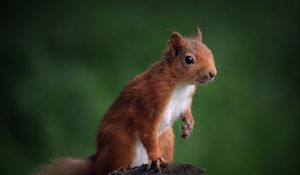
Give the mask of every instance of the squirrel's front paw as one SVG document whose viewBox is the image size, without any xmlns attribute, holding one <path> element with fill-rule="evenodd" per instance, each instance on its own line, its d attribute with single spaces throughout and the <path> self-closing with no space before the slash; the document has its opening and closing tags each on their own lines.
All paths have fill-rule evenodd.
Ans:
<svg viewBox="0 0 300 175">
<path fill-rule="evenodd" d="M 152 164 L 155 164 L 156 170 L 159 172 L 161 172 L 161 168 L 159 167 L 164 166 L 166 166 L 169 162 L 162 157 L 159 157 L 159 158 L 155 160 L 150 160 L 149 158 L 147 166 L 147 171 L 150 170 Z"/>
<path fill-rule="evenodd" d="M 182 133 L 181 137 L 184 139 L 188 139 L 191 135 L 193 128 L 194 123 L 193 122 L 191 119 L 190 115 L 189 117 L 187 113 L 183 113 L 181 116 L 181 120 L 183 121 L 182 129 Z"/>
</svg>

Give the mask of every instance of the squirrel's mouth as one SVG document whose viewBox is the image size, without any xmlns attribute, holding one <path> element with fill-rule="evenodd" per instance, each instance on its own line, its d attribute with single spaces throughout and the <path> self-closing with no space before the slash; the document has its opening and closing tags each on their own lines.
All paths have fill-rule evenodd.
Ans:
<svg viewBox="0 0 300 175">
<path fill-rule="evenodd" d="M 197 84 L 204 85 L 210 80 L 197 80 L 197 82 L 196 80 Z"/>
<path fill-rule="evenodd" d="M 208 82 L 213 80 L 215 78 L 204 77 L 200 77 L 196 79 L 197 84 L 203 85 L 208 83 Z"/>
</svg>

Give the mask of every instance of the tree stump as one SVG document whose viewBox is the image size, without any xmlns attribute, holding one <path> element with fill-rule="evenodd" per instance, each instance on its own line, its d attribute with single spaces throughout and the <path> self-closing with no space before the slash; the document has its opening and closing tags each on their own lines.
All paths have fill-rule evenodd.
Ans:
<svg viewBox="0 0 300 175">
<path fill-rule="evenodd" d="M 158 172 L 155 167 L 156 166 L 152 166 L 150 170 L 147 171 L 146 169 L 146 165 L 144 165 L 137 167 L 124 171 L 114 171 L 108 174 L 109 175 L 204 175 L 205 171 L 205 169 L 197 167 L 191 164 L 170 164 L 164 167 L 161 167 L 161 172 Z"/>
</svg>

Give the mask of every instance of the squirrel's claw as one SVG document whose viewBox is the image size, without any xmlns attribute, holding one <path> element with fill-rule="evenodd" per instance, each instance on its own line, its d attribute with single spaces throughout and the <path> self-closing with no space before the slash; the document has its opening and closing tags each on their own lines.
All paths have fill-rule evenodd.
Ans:
<svg viewBox="0 0 300 175">
<path fill-rule="evenodd" d="M 147 171 L 151 169 L 152 161 L 153 160 L 149 160 L 147 166 Z"/>
<path fill-rule="evenodd" d="M 161 168 L 162 164 L 164 166 L 168 164 L 169 162 L 162 157 L 161 157 L 156 160 L 155 161 L 149 160 L 147 166 L 147 171 L 151 169 L 152 162 L 153 163 L 155 163 L 156 170 L 159 172 L 161 172 Z"/>
</svg>

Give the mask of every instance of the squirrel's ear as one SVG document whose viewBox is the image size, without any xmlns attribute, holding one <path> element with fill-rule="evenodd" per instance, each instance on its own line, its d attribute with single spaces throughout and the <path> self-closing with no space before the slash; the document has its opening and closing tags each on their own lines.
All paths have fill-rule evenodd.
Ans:
<svg viewBox="0 0 300 175">
<path fill-rule="evenodd" d="M 196 38 L 200 41 L 202 42 L 202 35 L 201 31 L 199 27 L 196 27 L 195 34 L 195 38 Z"/>
<path fill-rule="evenodd" d="M 185 41 L 181 34 L 177 32 L 172 32 L 174 33 L 171 33 L 168 45 L 170 46 L 168 47 L 172 50 L 173 54 L 171 55 L 176 56 L 177 56 L 178 53 L 181 47 L 184 45 Z"/>
</svg>

